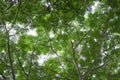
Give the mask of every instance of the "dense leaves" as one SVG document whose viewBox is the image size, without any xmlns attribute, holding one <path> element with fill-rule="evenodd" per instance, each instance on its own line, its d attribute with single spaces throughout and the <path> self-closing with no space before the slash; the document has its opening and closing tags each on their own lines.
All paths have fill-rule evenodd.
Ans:
<svg viewBox="0 0 120 80">
<path fill-rule="evenodd" d="M 120 73 L 120 0 L 1 0 L 0 3 L 0 75 L 0 79 L 9 80 L 120 80 L 119 72 Z"/>
</svg>

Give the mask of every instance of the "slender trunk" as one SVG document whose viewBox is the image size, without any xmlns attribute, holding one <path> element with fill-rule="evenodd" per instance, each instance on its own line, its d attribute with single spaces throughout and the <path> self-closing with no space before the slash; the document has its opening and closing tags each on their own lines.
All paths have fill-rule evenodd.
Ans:
<svg viewBox="0 0 120 80">
<path fill-rule="evenodd" d="M 76 60 L 75 53 L 75 48 L 73 48 L 73 42 L 71 40 L 72 48 L 72 52 L 73 58 L 73 62 L 78 74 L 79 80 L 83 80 L 83 79 L 82 75 L 80 71 L 80 66 L 79 68 L 78 64 Z"/>
<path fill-rule="evenodd" d="M 10 42 L 9 33 L 7 33 L 7 47 L 8 55 L 10 63 L 10 66 L 12 74 L 13 80 L 15 80 L 15 75 L 13 67 L 13 63 L 10 50 Z"/>
<path fill-rule="evenodd" d="M 73 62 L 76 68 L 78 74 L 79 80 L 83 80 L 82 74 L 80 73 L 80 69 L 77 63 L 76 64 L 76 60 L 73 59 Z"/>
</svg>

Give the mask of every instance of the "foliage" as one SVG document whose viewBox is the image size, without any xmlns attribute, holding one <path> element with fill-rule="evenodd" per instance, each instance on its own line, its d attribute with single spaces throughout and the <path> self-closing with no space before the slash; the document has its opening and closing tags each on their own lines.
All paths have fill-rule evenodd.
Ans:
<svg viewBox="0 0 120 80">
<path fill-rule="evenodd" d="M 4 78 L 6 80 L 120 80 L 119 72 L 120 74 L 120 16 L 120 0 L 1 0 L 0 3 L 0 66 L 0 75 L 1 75 L 0 79 Z M 42 59 L 43 55 L 46 56 L 46 60 Z M 45 61 L 42 63 L 38 62 L 43 60 Z M 36 33 L 32 33 L 33 30 Z"/>
</svg>

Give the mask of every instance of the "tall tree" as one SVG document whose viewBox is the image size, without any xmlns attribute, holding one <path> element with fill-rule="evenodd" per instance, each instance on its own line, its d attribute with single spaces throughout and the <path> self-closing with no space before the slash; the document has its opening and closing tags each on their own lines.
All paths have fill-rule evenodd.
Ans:
<svg viewBox="0 0 120 80">
<path fill-rule="evenodd" d="M 99 80 L 97 79 L 104 80 L 119 80 L 120 76 L 119 77 L 120 69 L 120 29 L 120 1 L 118 0 L 61 0 L 1 0 L 0 3 L 0 75 L 1 75 L 0 79 L 7 80 Z M 43 59 L 44 55 L 46 59 Z"/>
</svg>

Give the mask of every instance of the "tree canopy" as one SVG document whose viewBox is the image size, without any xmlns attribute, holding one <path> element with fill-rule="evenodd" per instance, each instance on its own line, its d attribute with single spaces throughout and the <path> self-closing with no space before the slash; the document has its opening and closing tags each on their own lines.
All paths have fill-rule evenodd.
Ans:
<svg viewBox="0 0 120 80">
<path fill-rule="evenodd" d="M 120 75 L 119 77 L 120 71 L 120 0 L 0 0 L 0 80 L 120 80 Z M 42 57 L 45 56 L 45 59 Z"/>
</svg>

